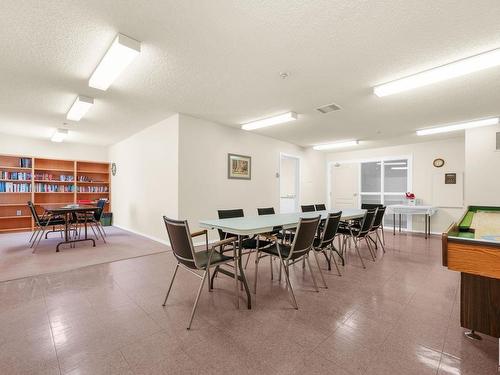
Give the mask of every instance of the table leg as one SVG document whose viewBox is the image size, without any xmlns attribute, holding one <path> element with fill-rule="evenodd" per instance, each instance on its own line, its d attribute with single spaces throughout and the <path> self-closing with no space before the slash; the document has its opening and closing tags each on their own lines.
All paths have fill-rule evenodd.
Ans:
<svg viewBox="0 0 500 375">
<path fill-rule="evenodd" d="M 429 238 L 431 234 L 431 217 L 432 216 L 428 215 L 428 234 Z"/>
<path fill-rule="evenodd" d="M 393 213 L 393 235 L 397 234 L 396 233 L 396 215 L 397 214 Z"/>
<path fill-rule="evenodd" d="M 241 281 L 243 284 L 247 297 L 247 308 L 251 310 L 251 296 L 246 277 L 242 264 L 242 238 L 239 234 L 238 237 L 238 266 L 240 273 Z"/>
<path fill-rule="evenodd" d="M 428 225 L 428 221 L 427 214 L 425 214 L 425 223 L 424 227 L 425 235 L 425 239 L 427 239 Z"/>
<path fill-rule="evenodd" d="M 401 228 L 402 214 L 399 214 L 399 232 L 401 232 Z"/>
</svg>

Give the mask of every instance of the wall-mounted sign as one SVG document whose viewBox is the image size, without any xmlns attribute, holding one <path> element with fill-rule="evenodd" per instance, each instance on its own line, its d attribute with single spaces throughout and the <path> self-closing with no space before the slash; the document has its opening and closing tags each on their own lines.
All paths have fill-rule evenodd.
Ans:
<svg viewBox="0 0 500 375">
<path fill-rule="evenodd" d="M 457 173 L 445 173 L 445 184 L 456 184 L 457 179 L 456 174 Z"/>
</svg>

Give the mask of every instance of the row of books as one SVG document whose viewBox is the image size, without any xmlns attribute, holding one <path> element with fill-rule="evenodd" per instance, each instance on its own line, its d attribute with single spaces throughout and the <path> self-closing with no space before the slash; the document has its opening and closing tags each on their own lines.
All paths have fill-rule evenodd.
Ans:
<svg viewBox="0 0 500 375">
<path fill-rule="evenodd" d="M 35 173 L 35 179 L 38 180 L 52 180 L 57 181 L 55 180 L 68 182 L 69 181 L 74 181 L 74 176 L 72 175 L 61 175 L 55 176 L 50 173 Z"/>
<path fill-rule="evenodd" d="M 78 181 L 83 182 L 94 182 L 93 178 L 83 175 L 79 175 L 78 177 Z"/>
<path fill-rule="evenodd" d="M 74 185 L 59 185 L 55 184 L 39 183 L 35 183 L 35 192 L 72 192 L 76 191 Z"/>
<path fill-rule="evenodd" d="M 7 182 L 0 181 L 0 192 L 31 192 L 31 184 L 27 183 L 23 183 Z"/>
<path fill-rule="evenodd" d="M 108 192 L 109 190 L 107 186 L 79 186 L 78 188 L 78 192 L 90 192 L 95 193 L 93 192 L 99 193 L 104 192 Z"/>
<path fill-rule="evenodd" d="M 31 173 L 20 172 L 16 172 L 0 171 L 0 179 L 22 180 L 31 180 Z"/>
<path fill-rule="evenodd" d="M 20 158 L 20 167 L 25 168 L 31 168 L 32 166 L 32 159 L 30 158 Z"/>
</svg>

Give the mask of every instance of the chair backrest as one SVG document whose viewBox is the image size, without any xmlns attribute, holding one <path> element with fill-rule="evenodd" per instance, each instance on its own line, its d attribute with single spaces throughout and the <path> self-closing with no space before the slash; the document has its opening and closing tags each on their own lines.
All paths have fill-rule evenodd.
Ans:
<svg viewBox="0 0 500 375">
<path fill-rule="evenodd" d="M 27 204 L 30 210 L 32 216 L 34 220 L 37 225 L 40 225 L 40 219 L 38 213 L 37 214 L 34 204 L 31 202 L 33 201 L 28 201 Z"/>
<path fill-rule="evenodd" d="M 361 209 L 367 209 L 380 208 L 385 206 L 381 204 L 372 204 L 368 203 L 365 203 L 361 204 Z"/>
<path fill-rule="evenodd" d="M 275 212 L 274 207 L 269 207 L 267 208 L 257 208 L 258 215 L 268 215 L 275 214 Z"/>
<path fill-rule="evenodd" d="M 371 209 L 367 209 L 365 214 L 361 223 L 360 229 L 358 233 L 358 237 L 363 237 L 369 232 L 372 227 L 373 223 L 377 210 L 377 208 L 373 208 Z"/>
<path fill-rule="evenodd" d="M 379 208 L 378 207 L 372 226 L 372 230 L 376 230 L 381 226 L 384 216 L 386 209 L 386 208 L 387 207 L 383 206 Z"/>
<path fill-rule="evenodd" d="M 100 198 L 102 199 L 99 199 L 96 205 L 99 208 L 95 211 L 94 212 L 94 218 L 96 221 L 100 221 L 102 217 L 102 215 L 104 211 L 105 204 L 107 203 L 107 199 L 106 199 Z"/>
<path fill-rule="evenodd" d="M 341 219 L 342 211 L 334 213 L 329 213 L 325 224 L 323 232 L 321 236 L 321 241 L 319 247 L 323 248 L 331 244 L 335 238 Z"/>
<path fill-rule="evenodd" d="M 326 205 L 324 204 L 315 204 L 315 207 L 316 211 L 325 211 L 326 209 Z"/>
<path fill-rule="evenodd" d="M 218 218 L 221 219 L 244 217 L 244 213 L 243 209 L 228 209 L 226 210 L 218 210 Z M 224 240 L 225 239 L 233 236 L 232 234 L 228 233 L 225 232 L 220 229 L 218 229 L 220 240 Z"/>
<path fill-rule="evenodd" d="M 320 220 L 321 216 L 319 214 L 317 217 L 311 218 L 300 218 L 300 219 L 291 247 L 290 253 L 287 259 L 294 260 L 308 253 L 312 246 Z"/>
<path fill-rule="evenodd" d="M 183 221 L 171 219 L 163 215 L 163 218 L 169 238 L 171 248 L 176 259 L 182 264 L 189 268 L 194 269 L 198 268 L 195 261 L 194 253 L 194 249 L 187 221 Z"/>
<path fill-rule="evenodd" d="M 301 208 L 302 212 L 314 212 L 315 210 L 315 206 L 313 205 L 301 205 Z"/>
</svg>

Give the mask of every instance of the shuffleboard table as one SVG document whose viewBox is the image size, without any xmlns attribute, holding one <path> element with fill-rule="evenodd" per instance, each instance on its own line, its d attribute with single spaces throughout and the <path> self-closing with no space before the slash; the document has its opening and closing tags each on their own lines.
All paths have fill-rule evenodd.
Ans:
<svg viewBox="0 0 500 375">
<path fill-rule="evenodd" d="M 476 331 L 493 337 L 500 338 L 500 207 L 484 206 L 469 206 L 459 222 L 452 224 L 442 236 L 442 247 L 443 265 L 449 269 L 461 272 L 460 311 L 461 326 L 470 330 L 465 336 L 475 339 L 481 338 Z M 500 339 L 499 341 L 499 372 L 500 370 Z"/>
</svg>

